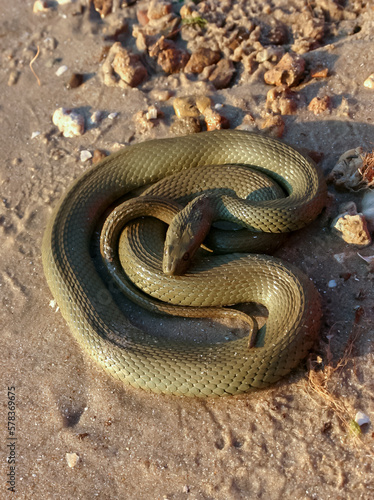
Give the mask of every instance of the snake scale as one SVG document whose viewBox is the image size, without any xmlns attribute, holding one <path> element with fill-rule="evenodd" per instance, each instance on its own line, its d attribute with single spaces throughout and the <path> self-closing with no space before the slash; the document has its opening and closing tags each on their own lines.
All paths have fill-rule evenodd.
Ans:
<svg viewBox="0 0 374 500">
<path fill-rule="evenodd" d="M 204 166 L 232 164 L 249 165 L 280 182 L 288 196 L 266 203 L 253 204 L 247 224 L 254 231 L 278 232 L 299 229 L 314 220 L 325 204 L 326 186 L 321 172 L 310 159 L 280 141 L 256 133 L 226 130 L 202 133 L 184 137 L 148 141 L 131 146 L 109 156 L 82 174 L 62 198 L 54 210 L 45 231 L 42 248 L 43 265 L 48 284 L 74 336 L 85 351 L 112 375 L 126 384 L 158 393 L 204 397 L 236 394 L 265 387 L 288 373 L 305 357 L 318 335 L 321 315 L 319 295 L 311 281 L 296 268 L 272 257 L 237 253 L 213 256 L 198 265 L 185 276 L 168 277 L 154 271 L 156 282 L 153 286 L 170 303 L 191 306 L 217 307 L 244 302 L 257 302 L 266 306 L 268 314 L 265 332 L 261 334 L 252 348 L 248 348 L 248 339 L 244 338 L 209 345 L 191 342 L 154 338 L 131 325 L 124 312 L 111 295 L 91 258 L 91 242 L 99 220 L 108 207 L 133 190 L 156 182 L 177 172 Z M 129 261 L 126 271 L 138 286 L 149 283 L 150 275 L 142 276 L 142 264 L 134 253 L 134 262 Z"/>
</svg>

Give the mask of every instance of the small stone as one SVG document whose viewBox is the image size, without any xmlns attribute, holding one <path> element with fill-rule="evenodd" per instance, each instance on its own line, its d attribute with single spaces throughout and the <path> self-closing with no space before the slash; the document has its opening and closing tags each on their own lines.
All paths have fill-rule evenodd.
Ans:
<svg viewBox="0 0 374 500">
<path fill-rule="evenodd" d="M 285 127 L 284 121 L 280 115 L 275 115 L 277 116 L 271 116 L 265 119 L 261 127 L 264 130 L 266 130 L 266 133 L 274 137 L 275 137 L 279 138 L 283 136 Z"/>
<path fill-rule="evenodd" d="M 125 82 L 132 87 L 136 87 L 137 86 L 144 81 L 147 76 L 147 70 L 140 61 L 138 56 L 131 54 L 123 48 L 122 50 L 115 55 L 112 65 L 114 72 Z"/>
<path fill-rule="evenodd" d="M 31 134 L 31 139 L 33 139 L 39 136 L 40 136 L 41 132 L 40 131 L 36 131 Z"/>
<path fill-rule="evenodd" d="M 85 162 L 92 158 L 93 156 L 91 152 L 87 150 L 82 150 L 80 153 L 80 160 L 81 162 Z"/>
<path fill-rule="evenodd" d="M 67 463 L 70 468 L 73 468 L 78 464 L 79 460 L 79 455 L 76 453 L 66 453 L 66 459 Z"/>
<path fill-rule="evenodd" d="M 293 86 L 298 84 L 304 75 L 305 66 L 305 62 L 303 58 L 296 54 L 286 53 L 274 68 L 266 72 L 264 76 L 264 79 L 267 84 L 276 85 L 282 85 Z"/>
<path fill-rule="evenodd" d="M 108 53 L 105 61 L 102 67 L 101 71 L 104 82 L 108 86 L 118 86 L 123 88 L 136 87 L 146 79 L 148 75 L 147 70 L 141 62 L 139 56 L 131 53 L 121 46 L 120 41 L 113 44 Z"/>
<path fill-rule="evenodd" d="M 170 13 L 171 13 L 172 7 L 172 3 L 170 2 L 159 0 L 151 0 L 151 1 L 148 8 L 147 15 L 150 20 L 156 20 L 161 18 L 165 16 Z"/>
<path fill-rule="evenodd" d="M 153 106 L 149 106 L 148 111 L 147 111 L 145 116 L 147 120 L 152 120 L 157 119 L 159 112 L 155 105 L 151 105 Z"/>
<path fill-rule="evenodd" d="M 196 106 L 199 111 L 201 114 L 205 114 L 206 110 L 211 108 L 212 106 L 212 102 L 210 98 L 206 96 L 198 96 L 195 98 L 196 102 Z"/>
<path fill-rule="evenodd" d="M 358 411 L 355 416 L 355 422 L 360 426 L 367 424 L 371 424 L 369 423 L 371 422 L 369 416 L 360 411 Z"/>
<path fill-rule="evenodd" d="M 374 87 L 374 73 L 373 73 L 365 80 L 363 85 L 367 88 L 373 89 Z"/>
<path fill-rule="evenodd" d="M 199 48 L 192 54 L 189 60 L 184 69 L 185 73 L 194 73 L 198 74 L 202 72 L 205 67 L 215 64 L 219 61 L 221 56 L 219 51 L 215 51 L 208 48 Z"/>
<path fill-rule="evenodd" d="M 231 60 L 227 59 L 221 59 L 217 64 L 215 68 L 210 75 L 208 79 L 214 85 L 216 89 L 220 89 L 227 88 L 235 72 L 235 68 Z"/>
<path fill-rule="evenodd" d="M 331 112 L 331 98 L 327 95 L 323 97 L 317 97 L 313 98 L 311 102 L 309 103 L 308 108 L 311 111 L 316 115 L 318 115 L 325 112 Z"/>
<path fill-rule="evenodd" d="M 83 115 L 73 110 L 64 108 L 58 108 L 54 113 L 52 119 L 53 123 L 57 126 L 60 132 L 66 137 L 70 137 L 79 136 L 83 134 L 85 130 L 85 120 Z"/>
<path fill-rule="evenodd" d="M 313 78 L 326 78 L 328 75 L 328 68 L 326 67 L 319 67 L 312 69 L 310 72 L 310 76 Z"/>
<path fill-rule="evenodd" d="M 178 97 L 174 99 L 173 104 L 174 112 L 178 118 L 191 117 L 200 117 L 200 112 L 196 105 L 196 100 L 194 96 L 187 96 L 185 97 Z"/>
<path fill-rule="evenodd" d="M 20 74 L 21 73 L 17 70 L 12 70 L 9 75 L 7 84 L 8 86 L 12 86 L 16 84 L 18 81 Z"/>
<path fill-rule="evenodd" d="M 99 13 L 102 18 L 106 17 L 108 14 L 112 12 L 113 2 L 113 0 L 93 0 L 94 7 L 97 12 Z"/>
<path fill-rule="evenodd" d="M 108 114 L 108 119 L 113 120 L 117 117 L 119 113 L 117 112 L 112 112 Z"/>
<path fill-rule="evenodd" d="M 337 287 L 337 283 L 336 280 L 330 280 L 328 283 L 328 287 L 330 288 L 334 288 Z"/>
<path fill-rule="evenodd" d="M 82 84 L 84 81 L 84 75 L 80 73 L 73 73 L 69 81 L 66 86 L 68 89 L 72 89 L 77 88 L 82 85 Z"/>
<path fill-rule="evenodd" d="M 65 73 L 68 69 L 69 68 L 65 65 L 61 65 L 63 66 L 60 66 L 57 70 L 55 74 L 59 77 L 60 76 Z"/>
<path fill-rule="evenodd" d="M 263 49 L 258 52 L 257 53 L 255 59 L 257 62 L 262 63 L 266 61 L 270 61 L 275 62 L 279 61 L 284 54 L 284 49 L 281 47 L 271 46 Z"/>
<path fill-rule="evenodd" d="M 34 2 L 33 9 L 33 13 L 44 13 L 49 11 L 50 10 L 50 6 L 48 2 L 49 1 L 37 0 Z"/>
<path fill-rule="evenodd" d="M 172 91 L 170 90 L 164 90 L 154 89 L 150 92 L 150 96 L 153 101 L 158 102 L 156 101 L 163 102 L 168 101 L 173 95 Z"/>
<path fill-rule="evenodd" d="M 188 134 L 197 133 L 201 132 L 201 125 L 199 119 L 195 117 L 183 117 L 185 118 L 175 119 L 170 127 L 171 133 L 177 136 L 188 135 Z"/>
<path fill-rule="evenodd" d="M 362 214 L 359 213 L 355 215 L 346 214 L 342 214 L 336 218 L 333 224 L 333 228 L 340 233 L 342 238 L 346 243 L 355 245 L 360 246 L 368 246 L 371 242 L 371 237 L 367 227 L 367 224 L 365 218 Z"/>
<path fill-rule="evenodd" d="M 226 129 L 228 129 L 230 126 L 228 119 L 220 114 L 219 112 L 210 108 L 209 108 L 205 110 L 204 117 L 208 131 Z"/>
<path fill-rule="evenodd" d="M 170 74 L 177 73 L 184 69 L 191 55 L 186 51 L 177 47 L 175 43 L 171 40 L 166 39 L 163 35 L 157 43 L 153 45 L 150 49 L 149 53 L 150 57 L 157 58 L 157 64 L 162 68 L 165 73 Z"/>
<path fill-rule="evenodd" d="M 266 105 L 266 109 L 274 113 L 284 115 L 290 115 L 295 113 L 297 109 L 297 94 L 291 90 L 285 85 L 281 85 L 283 86 L 278 86 L 269 90 L 267 94 Z"/>
<path fill-rule="evenodd" d="M 108 155 L 103 151 L 99 149 L 95 149 L 93 153 L 92 162 L 94 164 L 98 163 L 100 161 Z"/>
</svg>

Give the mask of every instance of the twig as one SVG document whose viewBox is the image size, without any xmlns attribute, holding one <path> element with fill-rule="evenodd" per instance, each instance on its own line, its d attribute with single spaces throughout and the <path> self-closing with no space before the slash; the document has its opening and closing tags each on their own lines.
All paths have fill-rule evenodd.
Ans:
<svg viewBox="0 0 374 500">
<path fill-rule="evenodd" d="M 41 86 L 41 83 L 39 78 L 34 70 L 32 66 L 35 61 L 39 55 L 40 51 L 39 44 L 37 47 L 37 52 L 33 59 L 30 61 L 29 65 L 30 69 L 35 77 L 37 81 L 39 86 Z"/>
</svg>

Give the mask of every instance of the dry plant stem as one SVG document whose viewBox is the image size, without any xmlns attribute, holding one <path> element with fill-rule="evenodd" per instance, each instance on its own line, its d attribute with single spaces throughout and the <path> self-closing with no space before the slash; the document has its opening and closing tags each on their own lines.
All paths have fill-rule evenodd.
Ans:
<svg viewBox="0 0 374 500">
<path fill-rule="evenodd" d="M 358 318 L 356 317 L 354 325 L 346 346 L 342 356 L 335 367 L 332 366 L 332 355 L 329 342 L 326 349 L 326 359 L 327 363 L 323 371 L 318 372 L 314 370 L 313 362 L 310 362 L 310 369 L 308 375 L 308 395 L 312 397 L 311 391 L 319 395 L 327 405 L 336 415 L 343 426 L 348 430 L 352 429 L 351 424 L 354 420 L 354 409 L 350 407 L 344 402 L 327 389 L 327 383 L 331 380 L 334 373 L 340 374 L 343 369 L 352 359 L 352 352 L 361 332 L 357 326 L 357 322 Z M 363 443 L 358 433 L 350 432 L 356 442 L 358 441 L 362 447 Z M 373 457 L 372 453 L 369 449 L 369 456 Z"/>
<path fill-rule="evenodd" d="M 34 70 L 32 66 L 34 62 L 35 62 L 38 57 L 40 52 L 40 48 L 38 44 L 37 48 L 37 52 L 33 59 L 30 61 L 29 65 L 30 69 L 35 77 L 37 81 L 39 86 L 41 86 L 41 83 L 39 78 Z"/>
</svg>

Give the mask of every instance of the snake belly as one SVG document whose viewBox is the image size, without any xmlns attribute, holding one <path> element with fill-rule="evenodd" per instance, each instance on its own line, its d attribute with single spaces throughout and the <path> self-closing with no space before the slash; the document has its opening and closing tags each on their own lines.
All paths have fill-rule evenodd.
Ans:
<svg viewBox="0 0 374 500">
<path fill-rule="evenodd" d="M 243 282 L 237 283 L 233 269 L 238 261 L 240 276 L 249 278 L 245 290 L 256 290 L 255 299 L 267 306 L 269 314 L 265 334 L 251 350 L 245 338 L 228 342 L 209 345 L 155 338 L 134 327 L 114 300 L 91 259 L 90 250 L 92 237 L 100 218 L 107 208 L 132 190 L 151 184 L 177 172 L 207 165 L 234 164 L 249 165 L 279 181 L 288 194 L 286 198 L 271 201 L 265 206 L 252 207 L 249 226 L 252 230 L 271 232 L 291 231 L 305 226 L 319 214 L 325 204 L 326 186 L 322 174 L 312 161 L 282 142 L 256 133 L 226 130 L 202 133 L 190 136 L 149 141 L 131 146 L 109 156 L 79 177 L 56 206 L 45 231 L 42 248 L 43 266 L 48 284 L 72 333 L 84 350 L 114 377 L 129 385 L 158 393 L 204 397 L 236 394 L 264 387 L 278 380 L 296 366 L 305 356 L 318 335 L 320 323 L 320 301 L 315 287 L 300 271 L 273 258 L 236 254 L 233 259 L 218 255 L 214 272 L 204 268 L 201 280 L 214 286 L 214 292 L 205 294 L 193 286 L 192 297 L 203 296 L 204 306 L 222 305 L 226 300 L 228 286 L 232 285 L 228 304 L 236 294 L 239 302 L 256 300 L 247 293 L 243 300 Z M 169 301 L 174 294 L 173 285 L 162 285 Z M 187 304 L 183 289 L 177 292 L 177 302 Z M 129 272 L 137 275 L 135 262 Z"/>
</svg>

